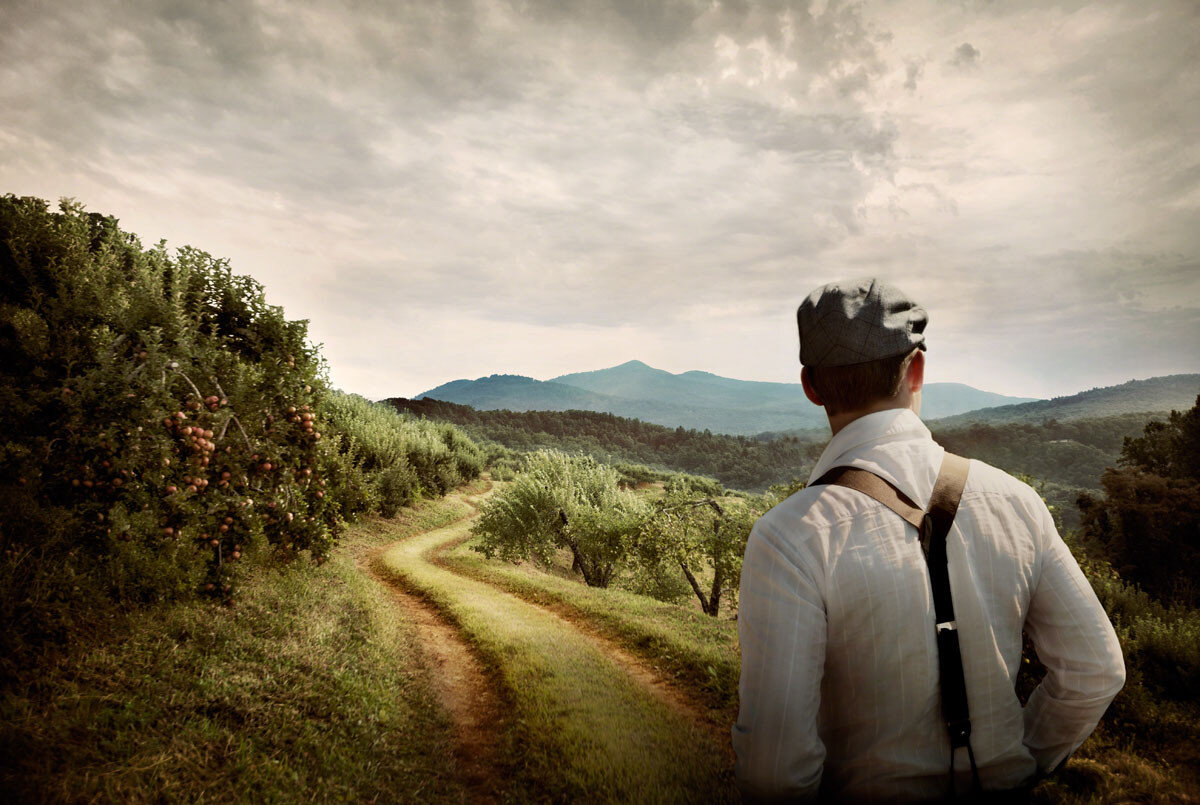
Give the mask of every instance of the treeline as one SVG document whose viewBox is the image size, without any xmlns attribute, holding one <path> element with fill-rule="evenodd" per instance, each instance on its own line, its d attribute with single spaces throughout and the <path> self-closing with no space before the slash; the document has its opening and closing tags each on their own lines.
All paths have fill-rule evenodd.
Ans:
<svg viewBox="0 0 1200 805">
<path fill-rule="evenodd" d="M 1195 574 L 1200 565 L 1200 395 L 1193 408 L 1185 412 L 1172 411 L 1166 419 L 1148 422 L 1140 436 L 1125 438 L 1118 466 L 1107 469 L 1101 479 L 1104 495 L 1083 495 L 1078 502 L 1083 515 L 1083 532 L 1088 548 L 1103 557 L 1125 578 L 1141 586 L 1164 602 L 1190 607 L 1200 607 L 1200 581 Z"/>
<path fill-rule="evenodd" d="M 943 428 L 933 423 L 934 438 L 948 450 L 985 461 L 1009 472 L 1028 474 L 1040 479 L 1070 486 L 1097 489 L 1104 470 L 1118 459 L 1125 439 L 1139 434 L 1154 412 L 1107 416 L 1062 422 L 1051 419 L 1039 423 L 973 424 L 965 427 Z"/>
<path fill-rule="evenodd" d="M 756 493 L 807 475 L 828 440 L 820 435 L 809 439 L 794 435 L 752 437 L 732 436 L 679 428 L 673 429 L 603 413 L 580 411 L 541 411 L 521 412 L 486 410 L 431 399 L 411 400 L 396 397 L 386 402 L 402 412 L 462 426 L 471 436 L 519 451 L 551 449 L 583 453 L 610 464 L 634 464 L 715 478 L 726 487 Z M 1099 491 L 1102 472 L 1117 461 L 1124 438 L 1138 434 L 1152 414 L 1136 413 L 1061 422 L 1050 420 L 1039 423 L 979 424 L 950 428 L 934 426 L 934 438 L 953 452 L 983 460 L 1010 472 L 1032 476 L 1042 484 L 1041 490 L 1069 527 L 1079 526 L 1079 516 L 1074 504 L 1080 494 Z"/>
<path fill-rule="evenodd" d="M 517 451 L 548 449 L 584 453 L 606 463 L 630 463 L 715 478 L 728 488 L 757 492 L 807 473 L 824 445 L 792 436 L 768 440 L 678 428 L 673 429 L 606 413 L 583 411 L 538 411 L 478 410 L 469 406 L 430 399 L 393 398 L 385 401 L 400 411 L 461 426 L 475 439 L 493 441 Z"/>
<path fill-rule="evenodd" d="M 104 618 L 110 607 L 129 607 L 198 595 L 232 604 L 239 580 L 255 556 L 322 562 L 347 519 L 371 510 L 390 511 L 421 493 L 438 494 L 482 470 L 482 456 L 471 440 L 450 425 L 406 420 L 387 407 L 330 391 L 320 354 L 307 340 L 306 322 L 286 320 L 281 308 L 267 304 L 258 282 L 232 273 L 227 262 L 190 247 L 169 255 L 163 243 L 147 249 L 113 219 L 67 201 L 54 213 L 43 200 L 6 195 L 0 199 L 0 546 L 0 677 L 7 678 L 46 647 L 66 642 L 73 631 Z"/>
<path fill-rule="evenodd" d="M 1099 493 L 1101 486 L 1101 478 L 1107 468 L 1118 462 L 1124 440 L 1139 433 L 1154 413 L 1128 413 L 1116 415 L 1060 422 L 1052 419 L 1038 423 L 976 424 L 946 429 L 933 422 L 933 437 L 950 451 L 984 461 L 1011 473 L 1030 477 L 1065 528 L 1078 528 L 1081 521 L 1076 502 L 1080 495 Z"/>
</svg>

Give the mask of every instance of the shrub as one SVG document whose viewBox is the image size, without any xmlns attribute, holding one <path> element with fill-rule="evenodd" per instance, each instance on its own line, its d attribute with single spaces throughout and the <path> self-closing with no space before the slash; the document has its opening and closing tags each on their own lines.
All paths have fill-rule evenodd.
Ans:
<svg viewBox="0 0 1200 805">
<path fill-rule="evenodd" d="M 341 502 L 325 494 L 326 476 L 338 473 L 336 451 L 320 438 L 323 421 L 312 412 L 324 393 L 324 374 L 318 353 L 307 343 L 305 323 L 285 320 L 281 309 L 267 304 L 256 281 L 233 275 L 226 262 L 189 247 L 169 256 L 162 243 L 147 251 L 112 218 L 89 213 L 68 201 L 54 214 L 39 199 L 0 198 L 0 420 L 3 497 L 11 502 L 0 524 L 7 566 L 6 613 L 29 638 L 53 632 L 41 602 L 72 599 L 76 588 L 94 587 L 117 601 L 156 601 L 196 589 L 227 599 L 237 578 L 236 562 L 245 551 L 263 542 L 291 555 L 303 550 L 320 560 L 338 532 Z M 59 574 L 63 581 L 47 585 L 42 577 Z"/>
<path fill-rule="evenodd" d="M 381 471 L 377 477 L 377 483 L 379 502 L 379 513 L 386 518 L 394 517 L 400 508 L 412 504 L 416 498 L 419 486 L 415 471 L 408 465 L 406 460 L 402 459 L 395 464 Z"/>
<path fill-rule="evenodd" d="M 420 494 L 441 495 L 465 481 L 478 477 L 484 466 L 483 453 L 475 443 L 454 426 L 430 422 L 399 414 L 391 406 L 371 402 L 360 396 L 335 391 L 328 395 L 324 407 L 332 424 L 346 435 L 340 448 L 347 461 L 370 479 L 376 494 L 374 504 L 384 516 L 393 516 L 398 508 L 411 502 Z"/>
<path fill-rule="evenodd" d="M 590 586 L 607 587 L 625 561 L 631 535 L 637 530 L 647 511 L 645 502 L 619 487 L 619 476 L 614 469 L 585 456 L 569 456 L 557 451 L 539 451 L 526 456 L 526 469 L 506 488 L 485 504 L 473 530 L 481 539 L 476 549 L 490 558 L 496 556 L 509 561 L 531 559 L 549 565 L 556 549 L 565 548 L 572 552 L 575 568 Z"/>
<path fill-rule="evenodd" d="M 246 553 L 268 546 L 285 560 L 303 554 L 322 562 L 347 517 L 380 504 L 411 500 L 416 486 L 403 468 L 412 464 L 421 487 L 442 492 L 480 465 L 473 444 L 447 426 L 420 425 L 328 391 L 324 366 L 303 321 L 288 321 L 281 308 L 267 304 L 258 282 L 232 273 L 227 262 L 187 246 L 170 255 L 162 242 L 147 250 L 115 221 L 65 200 L 55 213 L 40 199 L 0 196 L 0 500 L 0 619 L 0 675 L 11 673 L 31 651 L 59 640 L 109 604 L 135 605 L 199 593 L 230 603 Z M 390 474 L 379 485 L 369 479 L 386 469 Z M 338 419 L 342 434 L 329 430 L 330 419 Z"/>
</svg>

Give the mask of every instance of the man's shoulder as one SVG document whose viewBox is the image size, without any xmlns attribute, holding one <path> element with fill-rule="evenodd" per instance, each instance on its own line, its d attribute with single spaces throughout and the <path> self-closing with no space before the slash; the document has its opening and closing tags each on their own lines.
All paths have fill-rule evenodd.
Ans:
<svg viewBox="0 0 1200 805">
<path fill-rule="evenodd" d="M 756 527 L 760 530 L 791 534 L 805 531 L 814 533 L 826 530 L 845 520 L 852 518 L 863 509 L 874 504 L 870 500 L 840 486 L 813 485 L 800 489 L 775 505 L 760 518 Z"/>
<path fill-rule="evenodd" d="M 876 505 L 872 500 L 853 491 L 837 486 L 814 485 L 802 488 L 774 506 L 760 518 L 758 525 L 760 530 L 794 534 L 799 531 L 820 532 L 850 520 Z M 963 496 L 999 498 L 1029 513 L 1036 513 L 1044 504 L 1038 492 L 1028 483 L 1003 470 L 978 459 L 970 459 L 970 468 Z"/>
<path fill-rule="evenodd" d="M 971 459 L 967 481 L 964 491 L 964 497 L 971 495 L 996 495 L 1011 499 L 1015 503 L 1027 506 L 1041 504 L 1041 499 L 1039 495 L 1029 483 L 1003 470 L 978 459 Z"/>
</svg>

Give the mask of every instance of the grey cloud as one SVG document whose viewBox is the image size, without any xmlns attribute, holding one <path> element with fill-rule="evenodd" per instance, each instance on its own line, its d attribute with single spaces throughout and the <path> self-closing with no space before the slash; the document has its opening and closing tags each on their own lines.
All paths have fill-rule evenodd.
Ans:
<svg viewBox="0 0 1200 805">
<path fill-rule="evenodd" d="M 1033 82 L 996 86 L 1002 107 L 1057 92 L 1085 100 L 1121 148 L 1097 157 L 1097 184 L 1113 175 L 1147 213 L 1123 232 L 1126 260 L 1104 242 L 1093 251 L 1047 257 L 1045 244 L 1016 241 L 1003 255 L 958 249 L 950 241 L 978 200 L 957 197 L 937 180 L 905 178 L 902 169 L 935 158 L 921 151 L 910 118 L 891 113 L 888 92 L 912 105 L 948 77 L 945 42 L 903 51 L 875 22 L 871 4 L 787 2 L 484 0 L 167 2 L 103 0 L 77 7 L 13 0 L 0 6 L 0 175 L 42 175 L 104 187 L 144 205 L 167 204 L 245 239 L 278 242 L 277 264 L 234 267 L 288 277 L 290 259 L 308 259 L 314 315 L 349 310 L 382 329 L 402 326 L 410 312 L 465 311 L 485 326 L 629 326 L 666 334 L 704 317 L 768 315 L 779 300 L 842 273 L 929 271 L 929 287 L 986 318 L 973 299 L 1015 299 L 1049 275 L 1071 278 L 1054 286 L 1065 299 L 1123 300 L 1124 312 L 1108 306 L 1113 328 L 1145 331 L 1146 318 L 1177 303 L 1161 289 L 1183 283 L 1197 249 L 1194 200 L 1200 169 L 1192 135 L 1199 128 L 1189 17 L 1125 6 L 1130 25 L 1114 27 L 1101 48 L 1063 49 Z M 937 167 L 968 176 L 999 170 L 974 146 L 974 131 L 952 116 L 932 126 L 953 148 L 936 154 Z M 1054 327 L 1055 305 L 1031 296 L 1022 320 L 1028 327 Z M 950 57 L 958 68 L 979 63 L 980 49 L 965 41 Z M 991 17 L 1015 12 L 993 3 L 964 12 Z M 989 56 L 998 67 L 1004 52 L 964 30 Z M 884 209 L 890 228 L 878 233 L 871 205 Z M 943 232 L 920 217 L 922 207 L 937 211 Z M 1172 314 L 1176 336 L 1186 335 L 1184 314 Z"/>
<path fill-rule="evenodd" d="M 951 60 L 952 64 L 958 67 L 972 67 L 978 62 L 980 55 L 980 51 L 968 42 L 965 42 L 955 49 L 954 54 Z"/>
<path fill-rule="evenodd" d="M 906 76 L 903 87 L 910 92 L 915 92 L 918 80 L 922 78 L 924 71 L 924 60 L 911 60 L 906 63 L 906 68 L 905 72 Z"/>
</svg>

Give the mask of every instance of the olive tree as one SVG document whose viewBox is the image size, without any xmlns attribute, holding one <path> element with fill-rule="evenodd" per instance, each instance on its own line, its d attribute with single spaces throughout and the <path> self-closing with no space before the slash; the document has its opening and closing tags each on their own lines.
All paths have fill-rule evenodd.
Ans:
<svg viewBox="0 0 1200 805">
<path fill-rule="evenodd" d="M 673 481 L 667 485 L 664 497 L 655 503 L 651 517 L 644 522 L 635 544 L 635 553 L 638 563 L 653 568 L 669 562 L 679 567 L 706 614 L 717 617 L 724 595 L 736 592 L 744 550 L 751 527 L 766 507 L 765 501 L 757 498 L 718 498 L 714 496 L 698 496 L 688 484 Z M 711 572 L 711 581 L 706 592 L 698 577 L 702 569 Z"/>
<path fill-rule="evenodd" d="M 589 586 L 607 587 L 627 558 L 631 536 L 636 533 L 648 512 L 646 504 L 630 492 L 620 488 L 618 471 L 587 456 L 574 456 L 548 449 L 528 455 L 525 468 L 512 483 L 485 504 L 472 531 L 481 539 L 476 549 L 490 558 L 497 557 L 510 561 L 528 559 L 547 565 L 557 549 L 570 549 L 574 567 Z"/>
</svg>

